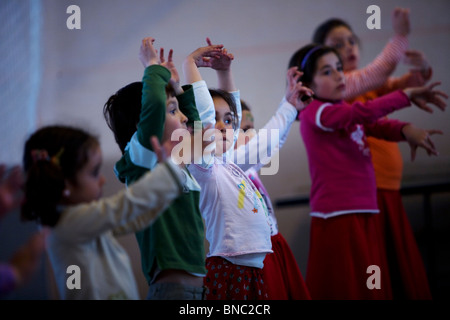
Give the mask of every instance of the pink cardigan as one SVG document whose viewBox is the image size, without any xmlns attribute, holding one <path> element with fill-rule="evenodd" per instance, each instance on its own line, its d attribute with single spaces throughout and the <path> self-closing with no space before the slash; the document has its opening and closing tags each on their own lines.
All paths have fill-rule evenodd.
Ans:
<svg viewBox="0 0 450 320">
<path fill-rule="evenodd" d="M 309 104 L 299 115 L 301 122 L 300 131 L 307 151 L 310 174 L 312 182 L 310 199 L 311 215 L 324 218 L 356 212 L 378 212 L 374 171 L 371 159 L 370 150 L 367 144 L 366 135 L 393 141 L 399 141 L 404 140 L 401 130 L 406 123 L 397 120 L 381 119 L 385 115 L 410 105 L 409 98 L 399 90 L 364 104 L 356 102 L 351 105 L 343 101 L 332 103 L 316 100 Z"/>
</svg>

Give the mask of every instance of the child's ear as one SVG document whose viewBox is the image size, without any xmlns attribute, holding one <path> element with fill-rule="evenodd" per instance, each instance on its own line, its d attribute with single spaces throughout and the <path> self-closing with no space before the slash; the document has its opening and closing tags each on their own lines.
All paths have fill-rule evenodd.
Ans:
<svg viewBox="0 0 450 320">
<path fill-rule="evenodd" d="M 72 182 L 71 182 L 67 179 L 65 179 L 64 182 L 65 186 L 62 193 L 62 200 L 63 202 L 67 202 L 69 201 L 71 196 L 73 192 L 74 187 Z"/>
</svg>

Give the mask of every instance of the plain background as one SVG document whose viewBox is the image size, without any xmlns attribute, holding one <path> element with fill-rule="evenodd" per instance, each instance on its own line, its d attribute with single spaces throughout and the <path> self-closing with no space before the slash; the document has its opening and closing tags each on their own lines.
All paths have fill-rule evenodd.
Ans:
<svg viewBox="0 0 450 320">
<path fill-rule="evenodd" d="M 423 51 L 433 68 L 433 80 L 442 81 L 441 89 L 450 94 L 449 68 L 450 2 L 443 0 L 417 1 L 313 0 L 192 0 L 188 1 L 176 0 L 165 1 L 123 0 L 70 1 L 60 0 L 3 0 L 0 5 L 1 28 L 0 55 L 0 115 L 2 123 L 0 130 L 0 162 L 11 165 L 21 162 L 23 143 L 31 132 L 44 125 L 57 123 L 79 126 L 92 132 L 100 138 L 104 160 L 102 171 L 107 179 L 104 195 L 108 196 L 123 187 L 114 176 L 113 167 L 121 154 L 103 117 L 102 108 L 109 96 L 128 83 L 142 80 L 143 68 L 138 58 L 139 47 L 143 37 L 150 36 L 156 38 L 155 46 L 174 50 L 174 60 L 181 75 L 181 62 L 191 52 L 204 44 L 207 36 L 214 42 L 222 44 L 235 56 L 232 66 L 235 81 L 243 99 L 251 106 L 255 117 L 256 129 L 262 127 L 275 111 L 285 91 L 285 76 L 289 58 L 297 49 L 311 41 L 312 33 L 318 24 L 331 17 L 338 17 L 347 20 L 361 40 L 361 67 L 373 60 L 393 35 L 391 13 L 396 6 L 410 8 L 411 25 L 410 48 Z M 421 149 L 414 163 L 410 161 L 407 143 L 400 144 L 404 162 L 404 185 L 450 180 L 449 111 L 442 112 L 436 108 L 432 115 L 413 107 L 395 113 L 390 117 L 412 122 L 420 127 L 442 129 L 445 135 L 432 137 L 441 155 L 429 158 Z M 295 121 L 285 145 L 279 155 L 280 166 L 276 175 L 261 177 L 274 203 L 293 197 L 308 195 L 310 183 L 306 154 L 299 132 L 299 123 Z M 309 240 L 309 206 L 275 208 L 280 231 L 290 244 L 302 272 L 305 277 Z M 0 259 L 5 261 L 36 227 L 33 223 L 22 224 L 16 212 L 0 222 Z M 56 297 L 45 259 L 42 266 L 30 284 L 8 297 L 8 299 L 52 299 Z M 448 243 L 449 219 L 448 193 L 433 196 L 433 225 L 437 234 L 444 234 L 438 242 Z M 424 227 L 424 217 L 421 195 L 405 197 L 405 206 L 419 241 Z M 140 270 L 139 252 L 133 234 L 120 239 L 130 253 L 142 294 L 146 294 L 147 286 Z M 366 12 L 368 5 L 378 5 L 381 10 L 381 30 L 369 30 L 365 24 L 370 15 Z M 65 11 L 69 5 L 78 5 L 81 10 L 81 29 L 69 30 L 65 24 L 70 15 Z M 442 276 L 436 285 L 441 289 L 448 285 L 448 252 L 436 256 Z M 217 86 L 216 75 L 212 70 L 203 69 L 202 74 L 210 87 Z M 400 75 L 409 69 L 400 63 L 394 75 Z"/>
</svg>

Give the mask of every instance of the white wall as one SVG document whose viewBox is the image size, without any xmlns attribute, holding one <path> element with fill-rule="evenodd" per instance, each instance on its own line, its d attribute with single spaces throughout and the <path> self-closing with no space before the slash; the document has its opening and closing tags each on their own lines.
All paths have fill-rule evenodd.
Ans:
<svg viewBox="0 0 450 320">
<path fill-rule="evenodd" d="M 433 79 L 443 81 L 441 89 L 450 94 L 449 67 L 450 2 L 443 0 L 423 1 L 415 0 L 375 1 L 347 0 L 343 1 L 323 0 L 229 0 L 225 1 L 203 0 L 178 1 L 110 0 L 42 0 L 41 59 L 41 76 L 39 100 L 36 105 L 36 126 L 57 123 L 79 125 L 99 135 L 104 153 L 103 173 L 107 176 L 106 196 L 122 187 L 115 178 L 111 169 L 121 154 L 103 118 L 102 107 L 109 96 L 124 85 L 141 79 L 143 68 L 137 57 L 141 39 L 146 36 L 156 37 L 155 46 L 174 49 L 174 59 L 180 71 L 183 58 L 196 48 L 205 45 L 205 38 L 210 37 L 214 43 L 224 44 L 235 56 L 232 69 L 243 99 L 249 103 L 255 114 L 257 128 L 263 126 L 273 113 L 284 93 L 287 63 L 293 52 L 309 42 L 316 25 L 333 16 L 347 20 L 362 40 L 362 65 L 367 64 L 379 53 L 392 34 L 390 18 L 392 10 L 397 6 L 410 8 L 412 32 L 410 36 L 411 48 L 423 50 L 435 70 Z M 441 156 L 431 158 L 420 152 L 414 164 L 409 161 L 409 148 L 405 145 L 401 146 L 405 162 L 404 181 L 419 181 L 433 177 L 450 176 L 449 112 L 443 113 L 437 109 L 432 115 L 411 107 L 392 116 L 412 122 L 419 126 L 444 130 L 444 135 L 433 137 Z M 305 151 L 299 133 L 299 123 L 296 122 L 280 155 L 280 168 L 277 175 L 262 177 L 273 201 L 279 199 L 308 193 L 310 182 Z M 306 271 L 309 221 L 308 208 L 297 207 L 277 210 L 280 230 L 292 247 L 304 275 Z M 68 30 L 66 26 L 66 8 L 74 3 L 81 8 L 81 30 Z M 381 9 L 382 21 L 380 30 L 367 30 L 367 6 L 377 4 Z M 132 236 L 123 239 L 136 263 L 136 272 L 141 282 L 138 250 Z M 212 88 L 217 84 L 214 72 L 202 69 L 205 80 Z M 0 141 L 2 150 L 7 147 L 8 139 Z M 396 74 L 404 73 L 407 67 L 399 66 Z M 22 154 L 11 156 L 19 163 Z M 142 283 L 142 293 L 146 290 Z"/>
</svg>

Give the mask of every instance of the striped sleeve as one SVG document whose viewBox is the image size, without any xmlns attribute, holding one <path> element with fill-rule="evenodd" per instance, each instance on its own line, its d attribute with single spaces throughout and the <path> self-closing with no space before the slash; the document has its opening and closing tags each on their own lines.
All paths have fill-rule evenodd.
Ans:
<svg viewBox="0 0 450 320">
<path fill-rule="evenodd" d="M 398 35 L 395 35 L 388 43 L 380 54 L 376 57 L 372 63 L 361 69 L 349 72 L 345 74 L 346 85 L 345 100 L 352 100 L 357 97 L 366 92 L 378 89 L 380 87 L 385 83 L 403 57 L 409 45 L 407 37 Z"/>
</svg>

